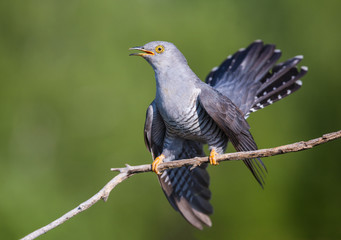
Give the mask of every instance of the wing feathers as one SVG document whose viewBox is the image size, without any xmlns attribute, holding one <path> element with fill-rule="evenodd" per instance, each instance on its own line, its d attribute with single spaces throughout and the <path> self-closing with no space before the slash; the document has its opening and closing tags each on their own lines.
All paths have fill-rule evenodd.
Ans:
<svg viewBox="0 0 341 240">
<path fill-rule="evenodd" d="M 257 146 L 249 130 L 249 126 L 246 121 L 243 115 L 235 105 L 229 99 L 213 89 L 206 85 L 201 85 L 201 91 L 199 95 L 199 101 L 202 106 L 205 110 L 219 127 L 221 129 L 225 132 L 226 136 L 230 139 L 233 145 L 237 151 L 250 151 L 257 150 Z M 263 186 L 263 178 L 259 171 L 257 170 L 257 166 L 264 166 L 263 162 L 259 159 L 252 159 L 244 160 L 244 162 L 258 182 Z M 260 165 L 255 164 L 251 163 L 254 161 L 259 161 Z"/>
<path fill-rule="evenodd" d="M 152 102 L 148 108 L 147 110 L 144 131 L 144 136 L 145 144 L 147 148 L 152 154 L 153 159 L 160 155 L 161 155 L 162 151 L 164 138 L 166 130 L 166 128 L 162 118 L 156 107 L 155 102 Z"/>
</svg>

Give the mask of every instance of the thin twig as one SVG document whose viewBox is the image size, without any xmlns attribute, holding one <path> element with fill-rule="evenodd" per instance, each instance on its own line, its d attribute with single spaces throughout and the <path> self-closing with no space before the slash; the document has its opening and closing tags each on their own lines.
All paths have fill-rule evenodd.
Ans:
<svg viewBox="0 0 341 240">
<path fill-rule="evenodd" d="M 102 199 L 106 202 L 110 193 L 117 185 L 135 174 L 145 172 L 151 172 L 151 164 L 147 164 L 145 165 L 131 166 L 127 165 L 122 168 L 112 168 L 111 171 L 119 171 L 120 173 L 111 180 L 97 193 L 92 197 L 54 221 L 43 227 L 25 236 L 22 240 L 29 240 L 34 239 L 43 234 L 60 225 L 81 212 L 86 210 Z M 277 147 L 267 149 L 263 149 L 255 151 L 241 152 L 230 153 L 217 156 L 217 162 L 228 161 L 243 160 L 252 158 L 263 157 L 261 158 L 292 152 L 296 152 L 312 148 L 315 146 L 334 140 L 341 137 L 341 130 L 339 131 L 326 134 L 321 137 L 307 141 L 303 141 Z M 205 162 L 209 162 L 208 157 L 195 158 L 162 163 L 159 165 L 157 170 L 161 172 L 167 169 L 185 166 L 197 166 Z"/>
</svg>

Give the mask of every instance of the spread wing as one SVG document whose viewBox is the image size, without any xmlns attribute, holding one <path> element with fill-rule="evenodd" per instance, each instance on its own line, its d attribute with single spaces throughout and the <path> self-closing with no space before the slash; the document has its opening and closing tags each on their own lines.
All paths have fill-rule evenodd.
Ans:
<svg viewBox="0 0 341 240">
<path fill-rule="evenodd" d="M 249 45 L 246 49 L 242 49 L 230 56 L 218 67 L 213 68 L 206 78 L 205 82 L 227 97 L 246 115 L 273 103 L 281 99 L 298 90 L 303 83 L 299 80 L 307 73 L 307 67 L 302 67 L 300 72 L 296 66 L 302 60 L 303 56 L 297 56 L 279 64 L 275 65 L 281 55 L 281 50 L 275 49 L 275 45 L 264 45 L 262 41 L 258 40 Z"/>
<path fill-rule="evenodd" d="M 219 128 L 223 130 L 226 135 L 231 141 L 233 145 L 237 151 L 248 151 L 257 150 L 257 146 L 249 130 L 249 126 L 244 117 L 244 115 L 235 105 L 232 101 L 220 93 L 209 86 L 205 84 L 200 84 L 201 91 L 199 95 L 199 101 L 202 106 L 205 110 L 219 127 Z M 263 169 L 266 171 L 265 165 L 263 163 L 260 159 L 247 159 L 249 160 L 244 160 L 244 162 L 261 186 L 263 186 Z"/>
<path fill-rule="evenodd" d="M 212 225 L 209 215 L 214 211 L 209 201 L 211 197 L 211 193 L 209 189 L 209 175 L 206 170 L 207 164 L 203 164 L 190 171 L 190 167 L 183 167 L 164 171 L 161 176 L 158 176 L 160 184 L 168 200 L 174 209 L 180 212 L 186 220 L 198 229 L 203 229 L 203 225 L 210 226 Z M 151 152 L 154 159 L 162 153 L 163 149 L 163 143 L 166 131 L 166 127 L 160 114 L 157 109 L 156 104 L 153 102 L 147 109 L 146 119 L 144 131 L 145 144 L 149 151 Z M 182 151 L 175 159 L 183 159 L 201 156 L 205 156 L 202 146 L 202 144 L 192 141 L 184 140 L 182 146 Z"/>
</svg>

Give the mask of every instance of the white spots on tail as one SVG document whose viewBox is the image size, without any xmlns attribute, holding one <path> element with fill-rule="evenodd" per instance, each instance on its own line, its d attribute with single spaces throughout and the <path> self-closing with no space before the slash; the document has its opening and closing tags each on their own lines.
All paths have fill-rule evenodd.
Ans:
<svg viewBox="0 0 341 240">
<path fill-rule="evenodd" d="M 214 72 L 218 70 L 218 66 L 214 66 L 216 67 L 212 68 L 211 72 Z"/>
<path fill-rule="evenodd" d="M 301 80 L 297 80 L 296 83 L 297 85 L 302 86 L 302 84 L 303 84 Z"/>
<path fill-rule="evenodd" d="M 166 171 L 164 171 L 161 176 L 161 179 L 165 178 L 164 182 L 165 180 L 165 183 L 168 183 L 168 185 L 171 185 L 171 182 L 169 181 L 169 177 Z"/>
<path fill-rule="evenodd" d="M 165 183 L 169 182 L 168 183 L 169 186 L 171 183 L 169 180 L 169 176 L 167 176 L 165 180 Z"/>
<path fill-rule="evenodd" d="M 259 103 L 258 102 L 256 106 L 262 109 L 265 107 L 261 104 Z"/>
<path fill-rule="evenodd" d="M 161 176 L 161 178 L 163 178 L 168 174 L 166 173 L 168 172 L 164 171 Z"/>
<path fill-rule="evenodd" d="M 236 60 L 235 58 L 233 59 L 232 59 L 231 63 L 228 68 L 228 71 L 231 69 L 234 64 Z"/>
<path fill-rule="evenodd" d="M 287 91 L 288 96 L 290 93 L 291 95 L 291 90 L 289 88 Z"/>
<path fill-rule="evenodd" d="M 307 66 L 303 66 L 300 68 L 304 71 L 308 71 L 308 67 Z"/>
</svg>

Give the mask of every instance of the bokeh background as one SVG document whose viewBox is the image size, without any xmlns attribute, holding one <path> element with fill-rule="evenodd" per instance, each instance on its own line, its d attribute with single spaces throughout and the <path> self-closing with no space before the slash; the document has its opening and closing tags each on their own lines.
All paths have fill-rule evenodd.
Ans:
<svg viewBox="0 0 341 240">
<path fill-rule="evenodd" d="M 17 239 L 52 221 L 94 194 L 115 175 L 109 168 L 152 162 L 143 141 L 144 112 L 156 93 L 153 70 L 143 59 L 128 57 L 128 47 L 141 45 L 153 40 L 166 40 L 175 43 L 187 58 L 190 65 L 201 79 L 227 56 L 257 39 L 276 44 L 283 52 L 282 60 L 300 54 L 306 56 L 301 64 L 309 67 L 308 75 L 303 78 L 303 88 L 292 96 L 252 115 L 249 119 L 251 130 L 260 148 L 267 148 L 313 138 L 341 128 L 340 92 L 341 88 L 340 68 L 341 50 L 341 0 L 311 1 L 233 0 L 223 1 L 137 0 L 133 1 L 103 0 L 94 1 L 26 0 L 1 0 L 0 6 L 0 239 Z M 215 212 L 212 217 L 214 227 L 199 231 L 190 226 L 168 203 L 161 190 L 154 174 L 148 173 L 135 176 L 119 185 L 111 194 L 107 203 L 100 202 L 90 209 L 44 235 L 41 239 L 281 239 L 303 240 L 307 239 L 341 239 L 341 156 L 341 141 L 339 140 L 306 151 L 264 159 L 269 171 L 266 187 L 262 190 L 241 162 L 226 162 L 217 167 L 209 167 Z"/>
</svg>

